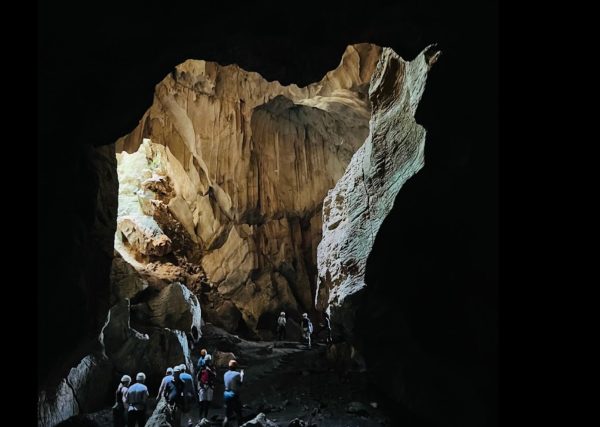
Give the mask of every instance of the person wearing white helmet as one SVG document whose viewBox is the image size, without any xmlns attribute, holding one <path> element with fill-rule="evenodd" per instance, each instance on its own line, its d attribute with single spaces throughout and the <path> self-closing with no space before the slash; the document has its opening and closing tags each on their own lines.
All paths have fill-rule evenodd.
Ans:
<svg viewBox="0 0 600 427">
<path fill-rule="evenodd" d="M 312 348 L 311 347 L 311 335 L 313 331 L 313 326 L 309 318 L 307 313 L 303 313 L 301 323 L 303 333 L 303 337 L 306 342 L 308 349 Z"/>
<path fill-rule="evenodd" d="M 144 383 L 147 376 L 142 372 L 141 372 L 136 375 L 136 383 L 129 387 L 125 395 L 125 402 L 129 405 L 128 410 L 128 427 L 132 427 L 136 426 L 141 427 L 145 426 L 146 418 L 146 403 L 149 396 L 148 389 Z"/>
<path fill-rule="evenodd" d="M 208 418 L 208 412 L 214 393 L 214 386 L 216 378 L 216 373 L 212 368 L 212 358 L 210 354 L 205 355 L 205 361 L 197 376 L 198 390 L 199 390 L 200 418 Z"/>
<path fill-rule="evenodd" d="M 173 418 L 174 426 L 181 426 L 181 417 L 183 410 L 184 403 L 183 400 L 183 395 L 184 383 L 182 382 L 180 377 L 182 372 L 181 365 L 178 365 L 173 368 L 173 373 L 174 379 L 166 385 L 165 396 L 171 413 Z"/>
<path fill-rule="evenodd" d="M 286 334 L 286 317 L 285 312 L 282 311 L 279 316 L 277 320 L 277 337 L 278 341 L 285 340 Z"/>
<path fill-rule="evenodd" d="M 174 379 L 173 372 L 173 368 L 169 367 L 166 371 L 166 376 L 162 379 L 157 396 L 157 400 L 159 401 L 163 396 L 165 391 L 166 391 L 166 385 Z"/>
<path fill-rule="evenodd" d="M 124 427 L 126 424 L 126 410 L 124 399 L 124 395 L 128 388 L 131 382 L 131 377 L 127 375 L 123 375 L 115 393 L 115 403 L 112 409 L 113 411 L 113 421 L 115 427 Z"/>
<path fill-rule="evenodd" d="M 333 342 L 330 315 L 325 311 L 327 310 L 323 311 L 323 315 L 324 321 L 323 326 L 327 333 L 326 340 L 327 343 L 330 344 Z"/>
<path fill-rule="evenodd" d="M 194 401 L 195 401 L 197 396 L 192 375 L 186 372 L 187 368 L 185 364 L 178 365 L 181 370 L 180 379 L 183 383 L 183 400 L 182 413 L 188 413 L 190 410 Z M 188 419 L 188 423 L 190 423 L 192 419 Z"/>
</svg>

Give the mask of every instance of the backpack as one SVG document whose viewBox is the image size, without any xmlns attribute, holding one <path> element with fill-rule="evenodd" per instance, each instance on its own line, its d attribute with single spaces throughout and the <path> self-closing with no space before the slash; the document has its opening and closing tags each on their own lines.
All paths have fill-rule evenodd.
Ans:
<svg viewBox="0 0 600 427">
<path fill-rule="evenodd" d="M 309 319 L 308 322 L 308 330 L 311 335 L 313 332 L 313 325 L 311 321 Z"/>
<path fill-rule="evenodd" d="M 202 369 L 200 376 L 200 383 L 204 385 L 209 383 L 209 373 L 207 369 Z"/>
</svg>

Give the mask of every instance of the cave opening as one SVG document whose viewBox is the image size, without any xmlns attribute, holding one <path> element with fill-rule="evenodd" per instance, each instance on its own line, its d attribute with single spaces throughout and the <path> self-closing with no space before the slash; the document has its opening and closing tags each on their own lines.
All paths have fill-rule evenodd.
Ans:
<svg viewBox="0 0 600 427">
<path fill-rule="evenodd" d="M 127 298 L 138 304 L 135 294 L 148 287 L 161 291 L 175 282 L 184 286 L 202 302 L 203 318 L 231 333 L 262 340 L 262 331 L 274 329 L 277 313 L 283 309 L 288 311 L 292 324 L 299 323 L 302 312 L 316 313 L 317 248 L 321 239 L 323 199 L 344 173 L 352 157 L 368 136 L 371 105 L 367 92 L 382 49 L 376 45 L 360 44 L 347 47 L 337 68 L 331 71 L 319 82 L 300 88 L 267 81 L 261 76 L 233 65 L 223 66 L 209 61 L 189 60 L 179 65 L 157 85 L 154 101 L 134 130 L 117 141 L 115 147 L 119 185 L 117 223 L 114 245 L 119 274 L 114 274 L 112 302 Z"/>
<path fill-rule="evenodd" d="M 341 179 L 351 167 L 351 159 L 368 138 L 372 106 L 364 80 L 369 80 L 378 58 L 367 46 L 348 48 L 336 73 L 329 74 L 319 88 L 289 88 L 251 76 L 249 87 L 237 87 L 230 74 L 245 73 L 234 66 L 225 67 L 203 61 L 187 61 L 157 86 L 155 99 L 135 130 L 117 141 L 114 149 L 119 183 L 118 206 L 111 273 L 111 318 L 102 333 L 112 371 L 107 377 L 116 381 L 121 374 L 144 370 L 150 377 L 148 384 L 156 389 L 166 365 L 195 365 L 200 346 L 207 346 L 222 370 L 229 358 L 238 357 L 260 381 L 265 372 L 289 380 L 293 374 L 303 373 L 298 386 L 325 400 L 342 387 L 344 404 L 366 396 L 361 369 L 368 368 L 374 402 L 340 408 L 342 413 L 363 414 L 376 413 L 378 401 L 390 413 L 398 415 L 396 388 L 400 389 L 402 414 L 397 417 L 405 422 L 410 411 L 430 411 L 415 396 L 423 391 L 407 388 L 421 379 L 419 371 L 410 364 L 393 384 L 391 396 L 380 392 L 384 387 L 379 375 L 385 368 L 386 340 L 414 342 L 424 350 L 426 360 L 438 358 L 455 340 L 446 336 L 427 315 L 449 309 L 442 303 L 421 312 L 417 307 L 433 294 L 444 294 L 444 287 L 436 288 L 426 295 L 423 284 L 388 289 L 394 270 L 371 266 L 373 257 L 398 266 L 395 257 L 380 249 L 394 241 L 385 222 L 380 233 L 362 223 L 365 235 L 343 241 L 359 246 L 377 236 L 373 252 L 360 257 L 328 256 L 322 296 L 317 288 L 319 269 L 317 252 L 323 231 L 334 233 L 347 227 L 348 218 L 383 218 L 368 184 L 390 178 L 385 174 L 395 166 L 384 159 L 379 170 L 368 176 L 368 163 L 379 159 L 366 147 L 361 154 L 363 164 L 353 170 L 359 173 L 341 183 L 347 187 L 327 200 L 328 191 L 338 188 Z M 345 339 L 328 346 L 322 345 L 325 334 L 314 334 L 313 352 L 299 358 L 285 353 L 286 348 L 300 349 L 300 315 L 307 310 L 315 323 L 322 321 L 315 305 L 341 301 L 337 278 L 360 276 L 368 255 L 370 264 L 366 268 L 367 289 L 357 293 L 363 303 L 347 300 L 345 315 L 341 306 L 333 309 L 334 328 L 346 329 L 345 322 L 356 324 L 355 332 L 336 335 Z M 281 343 L 271 341 L 279 310 L 288 312 L 288 340 Z M 344 209 L 356 192 L 365 198 L 368 209 Z M 435 386 L 450 393 L 446 377 L 433 379 Z M 253 92 L 258 87 L 268 86 L 267 96 Z M 385 108 L 391 101 L 377 99 L 377 108 Z M 419 153 L 417 149 L 403 153 L 405 159 Z M 231 91 L 245 98 L 223 96 Z M 331 274 L 339 260 L 339 275 Z M 401 317 L 400 326 L 389 328 Z M 396 66 L 389 72 L 398 72 L 403 68 Z M 454 327 L 465 326 L 455 319 Z M 353 385 L 344 389 L 344 381 Z"/>
</svg>

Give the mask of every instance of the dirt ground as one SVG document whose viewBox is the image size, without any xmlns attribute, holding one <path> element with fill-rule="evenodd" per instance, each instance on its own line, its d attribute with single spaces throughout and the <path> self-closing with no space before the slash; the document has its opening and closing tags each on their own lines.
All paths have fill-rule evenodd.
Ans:
<svg viewBox="0 0 600 427">
<path fill-rule="evenodd" d="M 333 427 L 366 427 L 390 425 L 390 421 L 383 413 L 374 392 L 368 387 L 366 374 L 358 372 L 341 373 L 327 359 L 327 344 L 314 341 L 311 349 L 300 343 L 291 341 L 277 342 L 256 342 L 244 340 L 208 324 L 203 330 L 203 337 L 191 353 L 195 365 L 202 347 L 217 359 L 228 360 L 229 356 L 222 353 L 229 352 L 234 354 L 245 374 L 241 397 L 243 405 L 243 422 L 253 419 L 259 413 L 265 413 L 268 419 L 281 426 L 287 427 L 295 419 L 303 420 L 306 426 Z M 227 368 L 219 367 L 216 387 L 208 418 L 212 425 L 221 425 L 224 416 L 223 399 L 223 375 Z M 112 426 L 110 408 L 85 417 L 94 420 L 99 427 Z M 188 418 L 195 426 L 199 421 L 197 405 L 186 415 L 182 416 L 182 426 L 188 426 Z M 149 402 L 148 419 L 157 403 L 153 399 Z M 156 390 L 150 390 L 151 395 L 156 395 Z M 238 425 L 233 421 L 230 426 Z"/>
</svg>

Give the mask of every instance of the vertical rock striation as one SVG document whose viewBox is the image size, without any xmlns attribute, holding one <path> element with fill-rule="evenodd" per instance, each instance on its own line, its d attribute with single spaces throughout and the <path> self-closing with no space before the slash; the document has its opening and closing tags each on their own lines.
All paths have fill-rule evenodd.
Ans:
<svg viewBox="0 0 600 427">
<path fill-rule="evenodd" d="M 259 324 L 262 317 L 282 309 L 294 314 L 313 309 L 316 285 L 316 249 L 321 237 L 322 199 L 344 173 L 353 154 L 364 142 L 368 134 L 371 105 L 368 94 L 370 80 L 382 52 L 380 47 L 368 44 L 348 46 L 338 67 L 318 82 L 302 88 L 267 81 L 258 74 L 245 71 L 234 65 L 223 66 L 205 61 L 189 60 L 180 65 L 156 87 L 154 102 L 133 132 L 117 141 L 120 183 L 118 228 L 115 248 L 147 281 L 162 286 L 178 279 L 203 297 L 203 309 L 207 319 L 232 331 L 243 330 L 261 336 Z"/>
<path fill-rule="evenodd" d="M 372 78 L 368 93 L 372 107 L 369 137 L 354 155 L 343 176 L 328 193 L 323 203 L 323 236 L 318 248 L 318 290 L 316 303 L 319 308 L 328 307 L 333 322 L 348 340 L 352 341 L 357 298 L 366 285 L 364 280 L 366 264 L 380 226 L 391 209 L 398 191 L 407 180 L 422 168 L 424 160 L 425 129 L 416 123 L 414 116 L 424 90 L 428 70 L 440 54 L 428 48 L 411 62 L 406 62 L 390 49 L 384 48 Z"/>
</svg>

